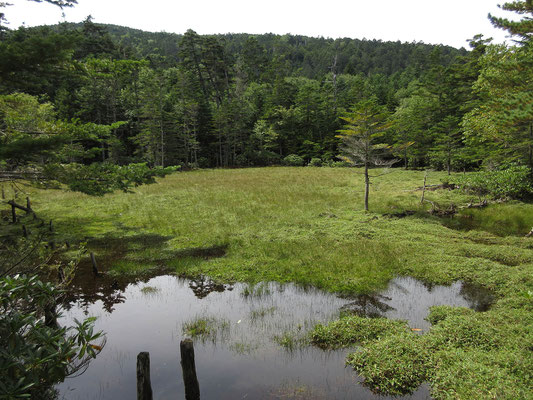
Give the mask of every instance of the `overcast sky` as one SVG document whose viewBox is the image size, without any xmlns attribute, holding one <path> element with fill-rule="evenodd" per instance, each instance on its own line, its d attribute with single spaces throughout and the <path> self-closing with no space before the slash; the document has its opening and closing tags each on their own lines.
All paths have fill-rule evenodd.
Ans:
<svg viewBox="0 0 533 400">
<path fill-rule="evenodd" d="M 417 41 L 434 44 L 442 43 L 456 47 L 467 47 L 466 39 L 480 33 L 499 42 L 505 41 L 505 33 L 493 28 L 487 18 L 488 13 L 506 15 L 496 6 L 504 1 L 484 0 L 363 0 L 338 0 L 334 1 L 298 0 L 275 0 L 265 1 L 241 0 L 199 0 L 195 1 L 163 0 L 78 0 L 78 5 L 73 8 L 64 10 L 64 16 L 59 8 L 46 3 L 37 3 L 27 0 L 10 0 L 13 5 L 5 9 L 10 28 L 15 28 L 22 24 L 31 26 L 56 23 L 60 21 L 80 22 L 89 15 L 93 16 L 94 22 L 120 25 L 150 31 L 161 31 L 182 33 L 190 28 L 201 34 L 222 33 L 287 33 L 336 38 L 341 37 L 375 39 L 410 42 Z"/>
</svg>

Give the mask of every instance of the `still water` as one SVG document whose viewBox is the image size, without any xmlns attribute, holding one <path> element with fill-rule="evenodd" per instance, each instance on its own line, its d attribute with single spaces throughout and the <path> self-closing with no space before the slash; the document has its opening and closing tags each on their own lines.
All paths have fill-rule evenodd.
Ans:
<svg viewBox="0 0 533 400">
<path fill-rule="evenodd" d="M 480 308 L 483 301 L 470 293 L 467 287 L 459 282 L 449 287 L 429 287 L 411 278 L 395 278 L 386 291 L 377 295 L 346 299 L 311 288 L 303 288 L 290 284 L 265 283 L 251 287 L 245 284 L 214 285 L 207 279 L 191 280 L 165 275 L 134 283 L 120 284 L 99 278 L 90 284 L 91 290 L 80 288 L 63 311 L 62 324 L 70 324 L 74 318 L 97 317 L 95 328 L 106 332 L 107 344 L 82 376 L 68 379 L 57 387 L 61 397 L 68 399 L 136 399 L 136 360 L 138 352 L 145 351 L 150 353 L 152 387 L 155 399 L 185 399 L 178 343 L 186 336 L 183 330 L 184 325 L 200 318 L 210 319 L 218 330 L 205 340 L 194 338 L 197 373 L 202 399 L 384 399 L 391 398 L 377 395 L 360 384 L 361 380 L 352 369 L 344 366 L 345 357 L 351 350 L 325 351 L 312 347 L 297 348 L 290 351 L 279 345 L 273 338 L 287 331 L 303 333 L 318 322 L 326 322 L 336 318 L 342 310 L 362 311 L 365 315 L 407 319 L 412 327 L 428 329 L 430 325 L 424 319 L 430 305 L 445 304 Z M 417 399 L 430 399 L 428 386 L 422 386 L 417 392 L 404 398 Z"/>
</svg>

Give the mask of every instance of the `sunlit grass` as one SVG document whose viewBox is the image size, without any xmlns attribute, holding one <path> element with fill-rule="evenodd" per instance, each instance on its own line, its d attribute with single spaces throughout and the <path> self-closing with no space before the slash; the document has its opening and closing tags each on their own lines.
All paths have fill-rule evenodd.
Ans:
<svg viewBox="0 0 533 400">
<path fill-rule="evenodd" d="M 364 185 L 358 170 L 346 168 L 265 168 L 234 170 L 205 170 L 173 174 L 155 184 L 136 188 L 134 193 L 116 193 L 100 197 L 92 197 L 77 193 L 56 190 L 34 191 L 31 195 L 34 208 L 48 219 L 53 219 L 58 235 L 72 240 L 108 236 L 123 239 L 126 244 L 129 238 L 150 234 L 165 238 L 156 246 L 130 244 L 123 260 L 113 261 L 112 269 L 118 273 L 135 273 L 144 267 L 151 268 L 164 265 L 184 274 L 207 274 L 217 279 L 252 282 L 270 281 L 293 282 L 320 287 L 332 291 L 361 293 L 382 289 L 395 274 L 409 274 L 443 284 L 462 277 L 455 266 L 459 263 L 472 269 L 470 254 L 481 252 L 483 244 L 470 242 L 487 240 L 505 247 L 515 246 L 523 253 L 525 244 L 517 238 L 499 238 L 481 231 L 464 232 L 446 227 L 448 222 L 428 215 L 429 203 L 421 205 L 420 200 L 424 172 L 395 170 L 372 180 L 369 214 L 362 211 Z M 465 204 L 476 199 L 456 191 L 438 190 L 426 192 L 424 197 L 445 207 L 450 204 Z M 495 206 L 490 215 L 498 215 L 496 207 L 526 222 L 533 211 L 531 204 Z M 206 257 L 174 252 L 208 248 L 222 246 L 226 248 L 224 257 Z M 427 185 L 435 185 L 448 177 L 443 173 L 429 172 Z M 414 216 L 399 219 L 382 216 L 407 210 L 417 211 Z M 498 255 L 487 259 L 498 262 Z M 488 219 L 481 213 L 480 222 Z M 493 226 L 504 226 L 497 220 Z M 479 212 L 488 213 L 492 208 Z M 480 229 L 488 224 L 483 222 Z"/>
</svg>

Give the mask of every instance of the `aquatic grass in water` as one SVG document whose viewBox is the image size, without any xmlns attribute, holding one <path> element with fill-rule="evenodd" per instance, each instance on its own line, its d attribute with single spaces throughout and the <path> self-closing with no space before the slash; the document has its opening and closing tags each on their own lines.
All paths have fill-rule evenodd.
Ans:
<svg viewBox="0 0 533 400">
<path fill-rule="evenodd" d="M 275 311 L 276 311 L 276 307 L 272 306 L 273 307 L 266 307 L 255 310 L 250 311 L 250 316 L 251 320 L 257 320 L 265 318 L 265 317 L 274 315 Z"/>
<path fill-rule="evenodd" d="M 144 294 L 149 295 L 157 293 L 159 290 L 158 288 L 150 286 L 145 286 L 140 289 L 140 291 Z"/>
<path fill-rule="evenodd" d="M 198 317 L 186 323 L 185 322 L 182 329 L 183 333 L 192 338 L 199 338 L 203 340 L 209 339 L 213 341 L 216 341 L 218 335 L 225 334 L 229 331 L 229 321 L 212 317 Z"/>
<path fill-rule="evenodd" d="M 293 351 L 299 348 L 303 348 L 309 344 L 309 340 L 306 333 L 302 332 L 301 328 L 296 331 L 285 331 L 280 334 L 273 337 L 274 341 L 284 348 L 289 351 Z"/>
</svg>

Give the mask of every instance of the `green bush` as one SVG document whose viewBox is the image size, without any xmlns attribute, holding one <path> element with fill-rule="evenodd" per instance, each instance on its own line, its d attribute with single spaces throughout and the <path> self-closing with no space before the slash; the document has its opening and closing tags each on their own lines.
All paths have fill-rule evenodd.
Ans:
<svg viewBox="0 0 533 400">
<path fill-rule="evenodd" d="M 151 168 L 145 163 L 134 163 L 123 166 L 107 163 L 94 163 L 90 165 L 85 165 L 73 163 L 67 165 L 55 164 L 50 164 L 45 167 L 43 175 L 67 185 L 71 190 L 93 195 L 100 196 L 118 190 L 126 191 L 131 187 L 155 182 L 155 177 L 162 177 L 180 169 L 180 166 L 173 166 L 164 168 L 160 167 Z"/>
<path fill-rule="evenodd" d="M 322 160 L 319 158 L 312 158 L 309 163 L 308 166 L 315 167 L 321 167 L 322 165 Z"/>
<path fill-rule="evenodd" d="M 284 165 L 291 166 L 303 166 L 304 164 L 304 159 L 301 157 L 295 154 L 291 154 L 287 156 L 286 156 L 283 160 Z"/>
<path fill-rule="evenodd" d="M 351 164 L 345 161 L 341 161 L 329 160 L 325 165 L 327 165 L 329 167 L 336 168 L 351 167 Z"/>
<path fill-rule="evenodd" d="M 533 187 L 529 168 L 524 166 L 513 165 L 503 169 L 477 172 L 458 177 L 456 181 L 457 185 L 463 190 L 469 193 L 473 193 L 480 196 L 488 196 L 497 199 L 505 198 L 518 199 L 523 199 L 533 195 Z"/>
<path fill-rule="evenodd" d="M 52 284 L 40 282 L 37 277 L 16 276 L 0 278 L 0 363 L 0 399 L 28 398 L 37 399 L 53 398 L 53 386 L 71 375 L 84 369 L 90 360 L 101 350 L 102 342 L 98 345 L 93 342 L 102 337 L 102 332 L 93 333 L 94 317 L 81 322 L 76 321 L 76 327 L 61 327 L 57 324 L 51 304 L 55 304 L 55 299 L 60 293 Z"/>
</svg>

